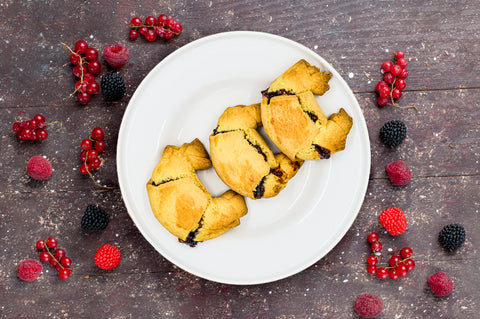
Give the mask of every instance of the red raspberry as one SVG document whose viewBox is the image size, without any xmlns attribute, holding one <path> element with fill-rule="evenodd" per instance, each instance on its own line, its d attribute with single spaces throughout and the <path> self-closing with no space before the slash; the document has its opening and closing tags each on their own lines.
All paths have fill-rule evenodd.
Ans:
<svg viewBox="0 0 480 319">
<path fill-rule="evenodd" d="M 373 294 L 362 294 L 357 296 L 354 306 L 356 311 L 358 312 L 361 317 L 366 318 L 374 318 L 378 316 L 382 312 L 383 308 L 383 301 L 377 296 Z"/>
<path fill-rule="evenodd" d="M 98 267 L 102 269 L 109 270 L 117 267 L 120 262 L 121 254 L 119 250 L 114 246 L 107 244 L 105 244 L 97 250 L 94 257 L 95 263 Z"/>
<path fill-rule="evenodd" d="M 32 178 L 38 180 L 43 180 L 49 178 L 52 172 L 52 168 L 48 160 L 41 156 L 34 156 L 28 161 L 27 166 L 27 174 Z"/>
<path fill-rule="evenodd" d="M 29 260 L 25 260 L 20 263 L 17 268 L 17 276 L 21 279 L 27 281 L 33 281 L 37 279 L 41 273 L 43 268 L 41 263 L 40 262 L 36 260 L 31 259 Z"/>
<path fill-rule="evenodd" d="M 454 285 L 452 281 L 448 275 L 444 272 L 441 271 L 434 274 L 433 274 L 428 278 L 428 282 L 432 291 L 438 296 L 443 297 L 447 296 L 452 293 L 453 289 L 454 289 Z"/>
<path fill-rule="evenodd" d="M 407 222 L 404 212 L 399 208 L 395 207 L 391 207 L 383 211 L 379 216 L 379 220 L 383 227 L 392 235 L 397 235 L 401 234 L 406 230 Z"/>
<path fill-rule="evenodd" d="M 110 45 L 107 45 L 104 49 L 103 54 L 104 58 L 109 65 L 114 68 L 119 68 L 123 66 L 127 61 L 129 57 L 129 52 L 126 46 L 119 44 L 114 44 Z"/>
<path fill-rule="evenodd" d="M 387 165 L 386 167 L 386 171 L 388 175 L 391 182 L 398 186 L 402 186 L 408 184 L 410 181 L 412 177 L 412 173 L 408 166 L 402 161 L 398 160 Z"/>
</svg>

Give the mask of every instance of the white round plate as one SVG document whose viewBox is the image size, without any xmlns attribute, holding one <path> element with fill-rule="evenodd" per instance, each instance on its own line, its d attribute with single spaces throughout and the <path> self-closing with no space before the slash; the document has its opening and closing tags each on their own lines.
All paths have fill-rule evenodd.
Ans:
<svg viewBox="0 0 480 319">
<path fill-rule="evenodd" d="M 350 227 L 362 205 L 368 182 L 370 166 L 370 145 L 365 121 L 359 105 L 351 90 L 335 69 L 313 51 L 293 41 L 266 33 L 237 31 L 217 34 L 194 41 L 177 50 L 161 61 L 142 81 L 130 101 L 121 123 L 117 151 L 118 178 L 123 198 L 130 216 L 142 234 L 160 254 L 182 269 L 205 279 L 228 284 L 257 284 L 275 281 L 297 273 L 313 264 L 329 252 L 340 240 Z M 181 243 L 156 220 L 150 208 L 146 185 L 166 145 L 181 145 L 198 137 L 209 150 L 209 136 L 213 131 L 219 117 L 227 107 L 242 104 L 252 104 L 261 102 L 261 91 L 267 88 L 272 81 L 300 59 L 305 59 L 311 64 L 333 73 L 329 91 L 317 99 L 325 114 L 329 116 L 343 107 L 353 118 L 353 128 L 349 134 L 345 150 L 332 155 L 330 159 L 307 162 L 279 195 L 273 198 L 256 200 L 246 199 L 249 213 L 241 219 L 241 225 L 212 240 L 200 243 L 193 248 Z M 211 168 L 197 173 L 206 187 L 215 197 L 228 189 Z"/>
</svg>

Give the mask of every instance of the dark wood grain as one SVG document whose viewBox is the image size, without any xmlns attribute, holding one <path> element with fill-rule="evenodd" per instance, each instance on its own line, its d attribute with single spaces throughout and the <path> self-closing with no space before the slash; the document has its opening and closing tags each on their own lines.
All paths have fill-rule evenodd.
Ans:
<svg viewBox="0 0 480 319">
<path fill-rule="evenodd" d="M 377 293 L 384 300 L 384 311 L 378 318 L 477 318 L 480 311 L 479 297 L 480 227 L 479 211 L 480 177 L 480 67 L 478 61 L 480 54 L 480 1 L 284 1 L 223 0 L 177 1 L 5 1 L 0 4 L 0 128 L 2 133 L 0 143 L 0 203 L 2 246 L 0 257 L 0 318 L 359 318 L 352 306 L 358 293 Z M 104 164 L 94 177 L 103 183 L 117 184 L 115 157 L 119 126 L 130 98 L 142 80 L 155 65 L 175 50 L 192 41 L 215 33 L 234 30 L 249 30 L 273 33 L 301 43 L 322 56 L 338 71 L 355 93 L 365 117 L 370 137 L 372 161 L 369 184 L 363 205 L 356 220 L 345 236 L 329 254 L 304 271 L 280 281 L 259 285 L 238 286 L 221 284 L 198 278 L 180 269 L 161 256 L 142 236 L 128 215 L 119 189 L 105 190 L 95 187 L 92 181 L 79 173 L 79 144 L 97 124 L 105 129 L 107 146 Z M 119 70 L 127 84 L 127 95 L 119 102 L 107 102 L 98 94 L 84 107 L 69 97 L 75 83 L 68 52 L 61 43 L 72 46 L 81 38 L 101 52 L 106 44 L 121 43 L 130 47 L 130 61 Z M 365 260 L 370 251 L 365 239 L 369 232 L 382 229 L 377 218 L 383 209 L 395 205 L 403 208 L 409 222 L 406 234 L 394 237 L 381 233 L 387 257 L 403 246 L 410 246 L 418 256 L 416 269 L 404 279 L 383 281 L 365 272 Z M 74 261 L 75 271 L 67 281 L 60 280 L 53 268 L 45 266 L 43 274 L 36 281 L 28 283 L 16 278 L 18 262 L 39 255 L 33 247 L 36 239 L 54 235 Z M 409 61 L 407 87 L 399 104 L 417 106 L 418 110 L 376 106 L 375 84 L 381 79 L 380 66 L 397 49 L 404 49 Z M 141 39 L 130 42 L 126 25 L 132 17 L 161 13 L 173 16 L 183 24 L 184 32 L 173 40 L 149 43 Z M 48 140 L 39 143 L 19 142 L 10 128 L 14 120 L 33 116 L 42 112 L 50 123 Z M 467 230 L 467 242 L 457 253 L 444 253 L 436 238 L 443 225 L 460 222 Z M 378 137 L 380 127 L 391 119 L 402 119 L 408 127 L 406 143 L 393 150 L 383 146 Z M 106 231 L 86 233 L 80 229 L 80 221 L 86 206 L 97 203 L 109 213 L 111 220 Z M 93 264 L 93 253 L 104 243 L 116 244 L 122 253 L 122 261 L 114 271 L 103 271 Z M 51 162 L 55 172 L 47 182 L 32 181 L 25 172 L 26 162 L 33 155 L 45 155 Z M 400 158 L 412 168 L 414 179 L 405 187 L 394 187 L 386 177 L 385 165 Z M 446 298 L 434 297 L 427 284 L 428 275 L 440 270 L 447 272 L 455 283 L 454 293 Z M 101 58 L 103 73 L 112 70 Z"/>
</svg>

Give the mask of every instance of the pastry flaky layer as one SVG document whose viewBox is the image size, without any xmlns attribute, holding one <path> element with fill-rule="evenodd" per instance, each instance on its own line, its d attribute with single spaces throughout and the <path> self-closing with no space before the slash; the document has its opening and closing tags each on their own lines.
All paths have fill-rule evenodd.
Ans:
<svg viewBox="0 0 480 319">
<path fill-rule="evenodd" d="M 227 108 L 218 120 L 217 126 L 210 138 L 210 152 L 213 165 L 219 177 L 233 190 L 242 195 L 255 199 L 272 197 L 277 195 L 280 191 L 284 189 L 290 179 L 295 175 L 302 164 L 301 160 L 291 160 L 282 153 L 274 154 L 257 130 L 261 125 L 260 104 L 240 105 Z"/>
<path fill-rule="evenodd" d="M 195 171 L 210 168 L 212 164 L 205 148 L 200 140 L 196 139 L 190 143 L 186 143 L 179 147 L 170 145 L 166 146 L 159 161 L 156 166 L 147 185 L 147 190 L 151 207 L 156 218 L 169 232 L 188 244 L 193 245 L 197 242 L 215 238 L 241 223 L 239 219 L 247 213 L 247 208 L 243 197 L 231 190 L 226 191 L 219 197 L 213 197 L 200 181 Z"/>
<path fill-rule="evenodd" d="M 267 134 L 274 144 L 291 160 L 314 160 L 322 158 L 329 158 L 331 154 L 343 150 L 346 144 L 347 136 L 353 124 L 352 119 L 342 107 L 338 113 L 327 118 L 316 101 L 314 94 L 322 95 L 329 90 L 328 82 L 331 78 L 332 74 L 326 71 L 322 71 L 317 67 L 311 65 L 304 60 L 300 60 L 286 71 L 278 78 L 274 80 L 268 89 L 262 92 L 263 96 L 261 104 L 261 120 Z"/>
</svg>

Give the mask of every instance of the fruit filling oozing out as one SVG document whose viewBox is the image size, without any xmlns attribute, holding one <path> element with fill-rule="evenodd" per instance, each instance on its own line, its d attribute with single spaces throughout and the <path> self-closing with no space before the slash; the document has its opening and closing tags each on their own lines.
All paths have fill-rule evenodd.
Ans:
<svg viewBox="0 0 480 319">
<path fill-rule="evenodd" d="M 330 158 L 331 153 L 330 150 L 327 149 L 317 144 L 314 144 L 315 150 L 319 155 L 321 159 L 326 159 Z"/>
<path fill-rule="evenodd" d="M 276 96 L 287 95 L 293 95 L 295 94 L 287 90 L 283 89 L 278 90 L 273 92 L 268 92 L 268 89 L 265 90 L 261 91 L 262 96 L 266 97 L 268 99 L 268 103 L 269 103 L 271 98 Z"/>
</svg>

